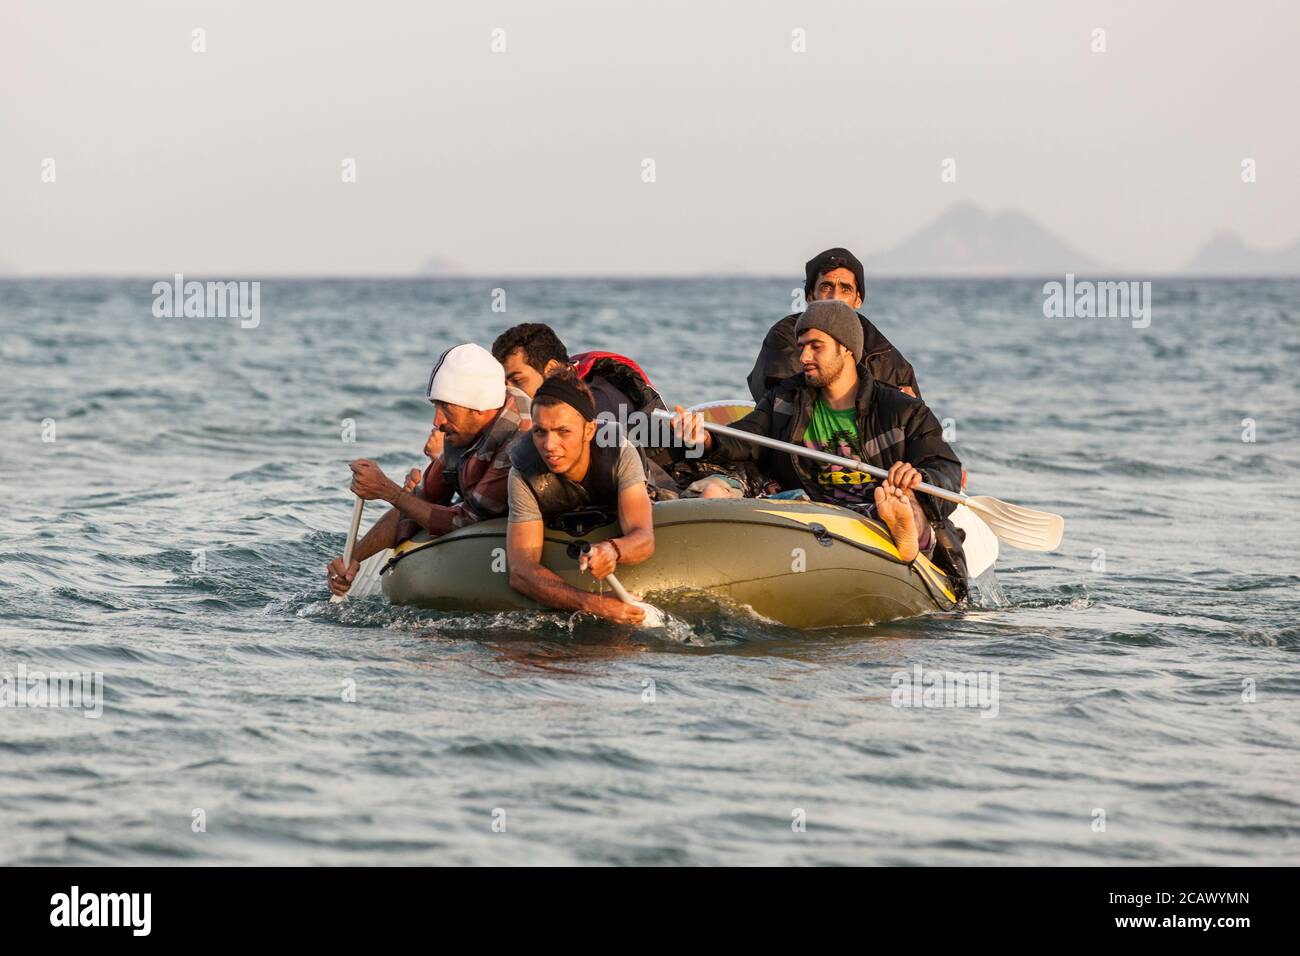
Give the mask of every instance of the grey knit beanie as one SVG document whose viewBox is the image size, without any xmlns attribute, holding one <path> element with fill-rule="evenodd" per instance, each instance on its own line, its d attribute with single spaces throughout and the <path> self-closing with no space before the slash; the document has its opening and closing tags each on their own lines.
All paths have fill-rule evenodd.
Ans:
<svg viewBox="0 0 1300 956">
<path fill-rule="evenodd" d="M 809 329 L 822 331 L 850 350 L 856 362 L 861 363 L 863 348 L 863 332 L 860 318 L 855 310 L 845 302 L 837 300 L 820 300 L 809 303 L 796 324 L 796 337 Z"/>
</svg>

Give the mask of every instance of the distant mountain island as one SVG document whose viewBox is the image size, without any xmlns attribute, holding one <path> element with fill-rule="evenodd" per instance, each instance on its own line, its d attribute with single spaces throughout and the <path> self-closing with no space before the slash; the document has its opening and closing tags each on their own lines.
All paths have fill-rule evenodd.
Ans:
<svg viewBox="0 0 1300 956">
<path fill-rule="evenodd" d="M 1074 249 L 1029 217 L 1014 211 L 990 213 L 969 202 L 962 202 L 950 208 L 931 224 L 890 250 L 864 259 L 867 274 L 889 276 L 1058 276 L 1066 273 L 1095 274 L 1106 271 L 1100 263 Z"/>
<path fill-rule="evenodd" d="M 1074 275 L 1117 275 L 1134 273 L 1133 269 L 1104 264 L 1080 252 L 1028 216 L 1012 210 L 991 213 L 968 201 L 951 206 L 935 221 L 888 251 L 863 258 L 867 275 L 909 277 L 1029 277 Z M 1300 240 L 1289 247 L 1274 251 L 1254 249 L 1232 233 L 1221 232 L 1205 243 L 1180 272 L 1205 276 L 1300 276 Z"/>
<path fill-rule="evenodd" d="M 1300 239 L 1287 248 L 1276 250 L 1262 250 L 1249 246 L 1237 235 L 1229 231 L 1221 231 L 1205 243 L 1184 267 L 1183 272 L 1196 275 L 1221 277 L 1270 276 L 1300 276 Z"/>
<path fill-rule="evenodd" d="M 422 276 L 455 276 L 461 274 L 459 267 L 451 260 L 439 257 L 426 258 L 418 270 L 418 274 Z"/>
</svg>

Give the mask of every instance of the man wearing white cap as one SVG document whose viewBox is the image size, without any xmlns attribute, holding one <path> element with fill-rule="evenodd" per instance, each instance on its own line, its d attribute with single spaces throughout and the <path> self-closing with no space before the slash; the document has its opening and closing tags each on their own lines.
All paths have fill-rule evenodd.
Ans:
<svg viewBox="0 0 1300 956">
<path fill-rule="evenodd" d="M 529 399 L 522 391 L 506 385 L 503 366 L 485 349 L 473 343 L 451 347 L 440 356 L 430 375 L 426 397 L 435 406 L 434 430 L 443 436 L 443 451 L 429 465 L 419 486 L 409 492 L 388 478 L 376 463 L 364 458 L 351 463 L 353 493 L 366 500 L 382 499 L 394 505 L 355 546 L 351 567 L 345 567 L 341 556 L 327 565 L 331 593 L 346 594 L 362 560 L 394 546 L 422 529 L 436 536 L 478 521 L 504 516 L 508 510 L 509 448 L 518 436 L 530 431 Z"/>
</svg>

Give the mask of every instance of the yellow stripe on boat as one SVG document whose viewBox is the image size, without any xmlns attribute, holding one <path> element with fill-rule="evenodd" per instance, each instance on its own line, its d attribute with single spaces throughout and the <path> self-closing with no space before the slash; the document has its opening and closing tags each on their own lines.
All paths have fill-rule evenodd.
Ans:
<svg viewBox="0 0 1300 956">
<path fill-rule="evenodd" d="M 763 513 L 792 520 L 807 526 L 818 524 L 831 533 L 850 542 L 881 551 L 901 561 L 901 557 L 892 539 L 864 521 L 842 515 L 801 512 L 791 512 L 761 509 Z M 923 554 L 918 554 L 913 566 L 917 568 L 925 579 L 944 594 L 951 601 L 956 602 L 956 596 L 947 585 L 947 577 Z"/>
<path fill-rule="evenodd" d="M 955 593 L 951 591 L 947 585 L 948 576 L 939 569 L 924 555 L 918 555 L 913 567 L 918 567 L 931 583 L 937 588 L 951 601 L 955 603 L 957 599 Z"/>
<path fill-rule="evenodd" d="M 430 546 L 438 541 L 437 537 L 422 541 L 415 538 L 410 538 L 396 545 L 392 550 L 392 558 L 395 559 Z"/>
<path fill-rule="evenodd" d="M 883 551 L 893 557 L 902 560 L 892 539 L 883 535 L 861 520 L 843 515 L 802 512 L 790 512 L 761 509 L 762 513 L 790 519 L 808 526 L 815 524 L 820 525 L 830 532 L 848 541 Z"/>
</svg>

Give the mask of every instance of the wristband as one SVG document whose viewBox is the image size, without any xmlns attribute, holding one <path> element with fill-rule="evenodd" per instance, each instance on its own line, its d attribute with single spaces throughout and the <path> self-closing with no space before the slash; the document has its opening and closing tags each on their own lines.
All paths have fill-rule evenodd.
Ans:
<svg viewBox="0 0 1300 956">
<path fill-rule="evenodd" d="M 622 559 L 621 550 L 616 540 L 610 538 L 608 542 L 614 548 L 616 555 L 616 563 L 620 563 Z"/>
</svg>

